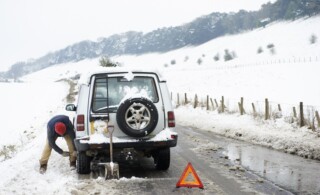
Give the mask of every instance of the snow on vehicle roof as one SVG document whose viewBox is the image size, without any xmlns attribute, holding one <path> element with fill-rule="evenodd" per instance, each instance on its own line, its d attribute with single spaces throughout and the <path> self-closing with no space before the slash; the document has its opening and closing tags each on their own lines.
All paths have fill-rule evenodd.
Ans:
<svg viewBox="0 0 320 195">
<path fill-rule="evenodd" d="M 147 69 L 144 67 L 140 69 L 141 68 L 137 68 L 119 67 L 112 67 L 108 68 L 104 67 L 100 67 L 102 68 L 92 70 L 92 71 L 85 73 L 82 74 L 79 81 L 79 84 L 88 84 L 90 81 L 91 76 L 96 74 L 115 73 L 123 73 L 127 72 L 128 74 L 124 76 L 126 79 L 131 80 L 134 78 L 133 73 L 152 73 L 157 75 L 159 79 L 160 82 L 166 81 L 162 76 L 162 75 L 159 70 L 153 68 Z"/>
</svg>

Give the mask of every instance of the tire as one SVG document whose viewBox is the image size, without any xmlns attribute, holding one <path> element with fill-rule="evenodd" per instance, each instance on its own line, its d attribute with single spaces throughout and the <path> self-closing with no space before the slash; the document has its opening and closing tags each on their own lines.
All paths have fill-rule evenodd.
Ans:
<svg viewBox="0 0 320 195">
<path fill-rule="evenodd" d="M 119 106 L 116 117 L 119 128 L 126 134 L 133 137 L 143 137 L 149 134 L 156 128 L 158 121 L 158 112 L 156 106 L 149 100 L 145 98 L 132 98 L 134 99 L 129 99 L 125 101 Z"/>
<path fill-rule="evenodd" d="M 89 174 L 91 171 L 90 167 L 91 157 L 87 156 L 85 152 L 78 152 L 77 157 L 77 161 L 76 165 L 77 169 L 77 173 L 82 174 Z"/>
<path fill-rule="evenodd" d="M 164 149 L 160 149 L 156 151 L 153 157 L 154 157 L 155 168 L 158 170 L 167 170 L 170 166 L 170 148 L 166 148 Z"/>
</svg>

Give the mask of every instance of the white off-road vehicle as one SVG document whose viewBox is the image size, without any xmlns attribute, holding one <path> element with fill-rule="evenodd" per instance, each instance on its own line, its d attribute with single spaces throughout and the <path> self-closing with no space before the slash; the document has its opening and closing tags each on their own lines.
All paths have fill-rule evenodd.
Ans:
<svg viewBox="0 0 320 195">
<path fill-rule="evenodd" d="M 87 174 L 97 169 L 99 165 L 105 162 L 110 162 L 110 130 L 112 133 L 113 158 L 115 162 L 121 162 L 125 161 L 134 162 L 139 162 L 140 157 L 153 157 L 156 169 L 161 170 L 165 170 L 169 168 L 170 164 L 170 147 L 176 147 L 178 135 L 174 132 L 175 122 L 173 108 L 169 92 L 165 81 L 160 79 L 159 75 L 155 72 L 135 71 L 131 71 L 115 68 L 107 68 L 103 71 L 90 74 L 85 83 L 80 85 L 77 104 L 68 104 L 65 110 L 72 111 L 76 111 L 76 115 L 74 119 L 74 123 L 76 134 L 75 144 L 77 151 L 77 172 L 81 174 Z"/>
</svg>

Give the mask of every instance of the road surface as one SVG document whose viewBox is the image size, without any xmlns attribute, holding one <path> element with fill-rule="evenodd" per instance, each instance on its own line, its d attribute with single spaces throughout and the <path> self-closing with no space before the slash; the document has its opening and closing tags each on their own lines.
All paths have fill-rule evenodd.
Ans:
<svg viewBox="0 0 320 195">
<path fill-rule="evenodd" d="M 168 171 L 158 171 L 154 169 L 152 157 L 143 159 L 139 165 L 120 165 L 120 180 L 110 180 L 106 181 L 102 178 L 92 178 L 92 176 L 85 175 L 79 176 L 79 183 L 70 191 L 74 194 L 102 194 L 107 193 L 109 188 L 111 194 L 157 194 L 161 195 L 166 194 L 268 194 L 320 194 L 319 176 L 320 164 L 319 162 L 287 154 L 281 152 L 266 148 L 218 136 L 211 132 L 179 126 L 176 129 L 179 135 L 177 147 L 171 149 L 171 165 Z M 196 188 L 188 188 L 184 187 L 176 188 L 176 184 L 181 176 L 189 161 L 191 163 L 204 186 L 204 189 Z M 187 180 L 193 180 L 192 175 Z"/>
</svg>

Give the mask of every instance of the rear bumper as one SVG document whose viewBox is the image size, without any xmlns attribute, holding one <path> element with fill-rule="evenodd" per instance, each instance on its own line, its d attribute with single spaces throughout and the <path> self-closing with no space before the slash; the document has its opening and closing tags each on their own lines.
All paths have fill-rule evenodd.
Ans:
<svg viewBox="0 0 320 195">
<path fill-rule="evenodd" d="M 150 150 L 160 148 L 176 147 L 177 143 L 178 136 L 177 135 L 175 139 L 164 140 L 160 141 L 154 141 L 142 140 L 135 142 L 119 142 L 113 143 L 113 148 L 115 149 L 128 148 L 132 148 L 140 150 L 146 149 Z M 75 139 L 74 141 L 77 151 L 80 152 L 91 150 L 98 150 L 109 149 L 110 145 L 110 143 L 101 143 L 97 144 L 87 143 L 81 143 L 81 140 Z"/>
</svg>

